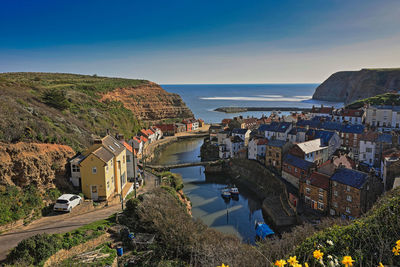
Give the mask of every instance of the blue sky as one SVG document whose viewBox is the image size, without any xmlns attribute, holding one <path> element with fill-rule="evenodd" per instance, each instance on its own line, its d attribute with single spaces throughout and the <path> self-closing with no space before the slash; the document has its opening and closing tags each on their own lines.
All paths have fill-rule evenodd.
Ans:
<svg viewBox="0 0 400 267">
<path fill-rule="evenodd" d="M 74 1 L 28 1 L 4 0 L 0 12 L 0 72 L 27 71 L 63 72 L 148 79 L 160 83 L 288 83 L 321 82 L 334 72 L 341 70 L 355 70 L 365 67 L 400 67 L 400 0 L 318 0 L 244 1 L 232 0 L 196 1 L 192 0 L 180 1 L 108 1 Z"/>
</svg>

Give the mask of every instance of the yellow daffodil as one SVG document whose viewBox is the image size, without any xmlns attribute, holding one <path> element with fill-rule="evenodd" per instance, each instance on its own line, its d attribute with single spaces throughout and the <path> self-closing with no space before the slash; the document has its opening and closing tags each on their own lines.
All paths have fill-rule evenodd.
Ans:
<svg viewBox="0 0 400 267">
<path fill-rule="evenodd" d="M 216 267 L 229 267 L 229 265 L 225 265 L 223 262 L 222 265 Z"/>
<path fill-rule="evenodd" d="M 294 267 L 302 267 L 302 265 L 297 263 L 292 266 Z"/>
<path fill-rule="evenodd" d="M 344 263 L 345 267 L 353 266 L 353 263 L 354 261 L 351 256 L 344 256 L 342 262 L 343 265 Z"/>
<path fill-rule="evenodd" d="M 278 260 L 275 262 L 275 266 L 282 267 L 286 265 L 286 261 L 281 259 L 282 260 Z"/>
<path fill-rule="evenodd" d="M 305 267 L 309 267 L 308 263 L 304 263 Z"/>
<path fill-rule="evenodd" d="M 397 256 L 398 256 L 400 252 L 400 247 L 396 247 L 398 246 L 394 247 L 393 247 L 392 251 L 396 257 Z"/>
<path fill-rule="evenodd" d="M 315 250 L 313 253 L 314 258 L 318 259 L 316 260 L 321 260 L 323 257 L 323 253 L 319 250 Z"/>
<path fill-rule="evenodd" d="M 296 258 L 296 256 L 292 256 L 294 257 L 290 257 L 287 262 L 289 264 L 292 266 L 296 266 L 297 263 L 298 265 L 298 262 Z"/>
<path fill-rule="evenodd" d="M 400 240 L 397 240 L 396 243 L 397 246 L 400 247 Z"/>
<path fill-rule="evenodd" d="M 384 267 L 384 266 L 380 261 L 378 267 Z"/>
</svg>

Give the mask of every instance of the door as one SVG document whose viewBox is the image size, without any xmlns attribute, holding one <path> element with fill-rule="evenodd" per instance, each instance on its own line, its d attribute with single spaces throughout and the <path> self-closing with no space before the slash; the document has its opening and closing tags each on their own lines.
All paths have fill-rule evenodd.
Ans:
<svg viewBox="0 0 400 267">
<path fill-rule="evenodd" d="M 91 199 L 94 200 L 98 200 L 98 190 L 97 185 L 91 185 Z"/>
</svg>

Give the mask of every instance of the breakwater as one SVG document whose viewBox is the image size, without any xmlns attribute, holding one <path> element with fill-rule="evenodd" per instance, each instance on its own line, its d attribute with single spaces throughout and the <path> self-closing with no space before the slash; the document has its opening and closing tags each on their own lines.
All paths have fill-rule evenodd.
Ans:
<svg viewBox="0 0 400 267">
<path fill-rule="evenodd" d="M 213 110 L 215 111 L 227 113 L 236 113 L 254 111 L 273 111 L 280 112 L 278 111 L 285 112 L 310 112 L 312 108 L 308 108 L 288 107 L 220 107 Z"/>
</svg>

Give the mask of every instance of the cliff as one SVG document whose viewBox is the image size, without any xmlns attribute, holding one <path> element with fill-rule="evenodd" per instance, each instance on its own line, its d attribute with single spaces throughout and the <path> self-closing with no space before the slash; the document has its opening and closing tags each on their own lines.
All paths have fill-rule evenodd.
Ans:
<svg viewBox="0 0 400 267">
<path fill-rule="evenodd" d="M 135 88 L 118 88 L 112 91 L 102 95 L 101 102 L 114 101 L 121 101 L 127 109 L 131 110 L 136 117 L 141 120 L 146 120 L 156 121 L 165 119 L 186 118 L 192 118 L 193 114 L 189 108 L 184 103 L 179 95 L 166 92 L 157 84 L 150 82 Z"/>
<path fill-rule="evenodd" d="M 192 112 L 186 106 L 179 95 L 168 93 L 159 86 L 149 81 L 70 74 L 48 73 L 0 73 L 0 141 L 8 143 L 24 142 L 56 143 L 68 145 L 79 151 L 89 145 L 94 136 L 104 136 L 109 129 L 112 135 L 117 132 L 121 133 L 128 137 L 135 135 L 141 127 L 140 121 L 150 121 L 166 119 L 179 119 L 193 116 Z"/>
<path fill-rule="evenodd" d="M 333 74 L 317 88 L 313 96 L 313 99 L 318 100 L 338 102 L 343 102 L 347 104 L 363 98 L 371 97 L 376 95 L 391 92 L 396 92 L 400 90 L 400 69 L 363 69 L 359 71 L 346 71 L 338 72 Z"/>
<path fill-rule="evenodd" d="M 9 185 L 21 187 L 25 187 L 29 185 L 33 185 L 42 191 L 55 186 L 63 187 L 66 183 L 66 168 L 67 160 L 75 154 L 74 150 L 70 147 L 64 145 L 48 144 L 26 143 L 8 144 L 0 142 L 0 184 L 5 185 Z"/>
</svg>

